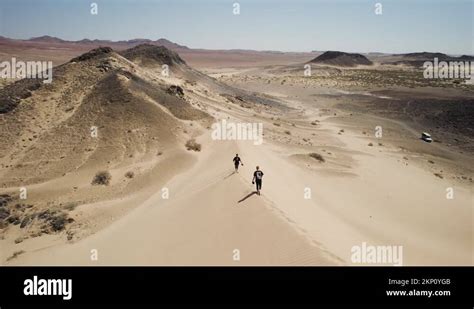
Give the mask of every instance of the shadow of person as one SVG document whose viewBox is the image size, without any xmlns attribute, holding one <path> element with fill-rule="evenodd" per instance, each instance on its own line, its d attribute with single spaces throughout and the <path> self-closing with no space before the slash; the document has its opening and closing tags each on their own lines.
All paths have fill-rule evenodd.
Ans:
<svg viewBox="0 0 474 309">
<path fill-rule="evenodd" d="M 234 171 L 233 172 L 223 178 L 223 180 L 227 179 L 228 178 L 237 172 Z"/>
<path fill-rule="evenodd" d="M 240 203 L 244 201 L 253 195 L 257 194 L 257 191 L 254 191 L 250 193 L 244 197 L 240 200 L 237 202 Z"/>
</svg>

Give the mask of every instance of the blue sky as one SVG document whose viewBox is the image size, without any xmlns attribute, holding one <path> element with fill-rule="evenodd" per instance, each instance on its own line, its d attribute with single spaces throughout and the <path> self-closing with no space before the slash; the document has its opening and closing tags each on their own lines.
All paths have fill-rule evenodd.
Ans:
<svg viewBox="0 0 474 309">
<path fill-rule="evenodd" d="M 351 52 L 393 52 L 438 51 L 453 54 L 474 54 L 474 0 L 289 0 L 86 0 L 0 0 L 0 36 L 25 39 L 36 36 L 49 35 L 71 40 L 78 40 L 83 38 L 121 40 L 136 38 L 158 39 L 163 38 L 194 48 L 223 49 L 245 49 L 290 51 L 339 50 Z M 98 4 L 99 15 L 90 15 L 90 5 L 93 1 Z M 232 15 L 234 1 L 240 4 L 241 15 Z M 383 14 L 377 16 L 374 12 L 377 1 L 382 4 Z"/>
</svg>

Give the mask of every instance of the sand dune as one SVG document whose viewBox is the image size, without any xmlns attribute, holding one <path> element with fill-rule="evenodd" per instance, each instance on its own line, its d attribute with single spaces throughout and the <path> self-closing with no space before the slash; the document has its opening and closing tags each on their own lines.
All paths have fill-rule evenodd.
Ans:
<svg viewBox="0 0 474 309">
<path fill-rule="evenodd" d="M 377 108 L 376 103 L 387 99 L 371 92 L 369 86 L 354 86 L 327 79 L 321 84 L 318 77 L 303 79 L 295 75 L 296 66 L 245 69 L 213 70 L 213 78 L 191 68 L 179 56 L 164 49 L 145 45 L 120 54 L 110 50 L 95 51 L 60 67 L 60 80 L 51 89 L 40 87 L 25 98 L 11 101 L 12 109 L 0 116 L 7 130 L 2 131 L 2 191 L 8 195 L 1 207 L 10 211 L 2 223 L 1 262 L 6 265 L 352 265 L 351 248 L 362 244 L 403 246 L 403 265 L 471 265 L 473 261 L 472 163 L 470 135 L 449 129 L 443 143 L 426 144 L 417 137 L 418 130 L 438 124 L 428 116 L 426 121 L 409 121 L 424 105 L 408 104 L 392 106 L 406 97 L 425 97 L 422 92 L 390 90 L 390 107 Z M 251 141 L 223 141 L 211 139 L 211 124 L 224 119 L 231 122 L 262 123 L 264 128 L 263 145 L 256 145 Z M 262 195 L 253 194 L 252 174 L 257 164 L 265 172 Z M 455 92 L 464 107 L 471 90 L 464 89 L 436 90 L 447 102 Z M 95 186 L 90 183 L 95 173 L 103 168 L 112 175 L 109 186 Z M 104 135 L 98 140 L 85 139 L 81 126 L 88 128 L 98 121 Z M 27 185 L 31 196 L 23 205 L 14 196 L 20 185 Z M 238 152 L 245 164 L 237 174 L 233 173 L 232 158 Z M 376 125 L 384 125 L 384 139 L 376 139 L 372 133 Z M 169 77 L 159 75 L 163 63 L 171 65 L 173 74 Z M 462 138 L 463 148 L 452 147 L 448 137 Z M 446 199 L 447 188 L 454 188 L 455 199 Z M 396 120 L 382 113 L 399 109 Z M 91 79 L 79 84 L 84 72 L 89 72 Z M 184 147 L 191 138 L 196 140 L 196 147 Z M 169 199 L 162 198 L 163 188 L 169 189 Z M 62 108 L 68 97 L 72 110 Z M 91 250 L 97 250 L 97 260 L 91 258 Z M 28 88 L 29 84 L 21 82 L 17 86 Z M 443 117 L 452 115 L 449 109 Z M 304 196 L 311 189 L 311 197 Z"/>
<path fill-rule="evenodd" d="M 14 264 L 65 265 L 269 265 L 296 265 L 333 264 L 339 261 L 326 252 L 309 238 L 293 227 L 289 223 L 265 196 L 256 196 L 250 183 L 250 167 L 246 167 L 238 173 L 234 173 L 231 160 L 224 155 L 239 151 L 234 142 L 216 144 L 201 154 L 195 166 L 172 179 L 166 186 L 170 191 L 170 199 L 163 199 L 161 190 L 152 196 L 130 214 L 107 228 L 77 243 L 60 245 L 51 249 L 38 250 L 34 254 L 21 256 L 13 261 Z M 98 249 L 99 259 L 95 261 L 91 260 L 92 249 Z M 235 249 L 239 250 L 239 260 L 234 260 Z M 204 147 L 211 146 L 208 140 Z"/>
</svg>

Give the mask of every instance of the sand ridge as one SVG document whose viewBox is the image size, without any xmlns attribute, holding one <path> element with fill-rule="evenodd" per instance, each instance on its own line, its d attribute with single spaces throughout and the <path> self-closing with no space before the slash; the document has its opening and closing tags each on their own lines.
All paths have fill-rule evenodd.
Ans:
<svg viewBox="0 0 474 309">
<path fill-rule="evenodd" d="M 380 93 L 380 86 L 367 85 L 362 78 L 355 84 L 344 75 L 321 81 L 319 77 L 343 71 L 338 69 L 317 66 L 320 75 L 307 79 L 297 75 L 298 69 L 294 64 L 273 67 L 209 69 L 210 77 L 179 62 L 171 78 L 159 75 L 160 60 L 136 63 L 115 54 L 104 59 L 113 64 L 111 72 L 100 72 L 101 67 L 90 68 L 100 80 L 86 96 L 77 98 L 74 115 L 97 108 L 106 128 L 107 144 L 90 144 L 91 151 L 74 172 L 55 175 L 53 169 L 45 169 L 49 176 L 42 179 L 31 179 L 32 209 L 66 209 L 70 200 L 83 200 L 66 214 L 74 221 L 58 232 L 37 235 L 34 225 L 10 225 L 0 241 L 3 265 L 351 265 L 351 248 L 365 242 L 375 245 L 400 245 L 404 247 L 403 265 L 469 265 L 473 263 L 472 158 L 469 154 L 471 137 L 448 128 L 442 143 L 424 144 L 416 135 L 421 128 L 435 128 L 432 122 L 407 120 L 423 104 L 409 103 L 397 117 L 382 113 L 388 109 L 368 104 L 384 102 L 393 97 L 391 104 L 403 103 L 406 97 L 426 98 L 426 94 L 403 87 Z M 251 141 L 217 141 L 211 139 L 211 124 L 223 119 L 236 122 L 263 123 L 263 145 L 256 145 Z M 30 105 L 51 122 L 53 113 L 34 103 L 42 99 L 42 90 L 38 90 L 12 113 L 22 116 Z M 469 89 L 436 90 L 446 101 L 455 93 L 461 103 L 449 107 L 462 109 L 469 98 Z M 109 169 L 113 177 L 109 186 L 97 187 L 89 183 L 98 168 Z M 251 179 L 256 164 L 265 172 L 261 197 L 254 194 Z M 20 167 L 7 167 L 5 171 L 13 176 L 5 190 L 9 193 L 16 188 Z M 238 152 L 244 163 L 238 174 L 233 173 L 232 158 Z M 381 69 L 375 66 L 372 73 L 356 68 L 345 72 L 349 74 L 378 74 Z M 378 140 L 372 133 L 380 123 L 384 129 L 384 137 Z M 72 118 L 55 109 L 60 121 L 67 123 Z M 169 86 L 182 87 L 182 94 L 168 94 Z M 455 200 L 446 199 L 446 189 L 452 187 L 455 191 Z M 200 148 L 187 148 L 183 145 L 192 138 Z M 459 138 L 455 148 L 448 142 L 450 135 Z M 29 205 L 20 206 L 16 212 L 30 213 Z M 91 260 L 91 250 L 98 250 L 99 260 Z M 133 179 L 124 176 L 126 171 L 134 171 Z M 169 191 L 169 199 L 163 199 L 163 188 Z M 113 140 L 111 151 L 96 151 L 110 145 Z M 57 214 L 46 214 L 55 222 Z M 311 190 L 311 197 L 306 199 L 307 188 Z M 113 93 L 104 92 L 112 86 Z M 117 118 L 122 126 L 117 130 Z M 240 258 L 235 261 L 236 249 Z M 25 231 L 31 236 L 23 238 Z"/>
</svg>

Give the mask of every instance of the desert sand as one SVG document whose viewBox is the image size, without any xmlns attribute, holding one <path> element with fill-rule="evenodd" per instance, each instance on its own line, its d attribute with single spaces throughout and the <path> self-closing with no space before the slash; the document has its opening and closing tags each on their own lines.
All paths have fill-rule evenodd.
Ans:
<svg viewBox="0 0 474 309">
<path fill-rule="evenodd" d="M 53 207 L 67 213 L 70 222 L 58 231 L 47 230 L 37 215 L 22 228 L 17 224 L 10 224 L 2 230 L 0 262 L 4 265 L 351 265 L 351 248 L 365 242 L 374 245 L 403 245 L 403 265 L 473 265 L 473 245 L 472 136 L 441 127 L 443 142 L 427 144 L 419 139 L 419 133 L 427 128 L 437 131 L 434 125 L 409 117 L 420 113 L 409 105 L 400 110 L 384 105 L 391 96 L 430 99 L 430 95 L 459 101 L 459 109 L 471 98 L 473 89 L 466 86 L 445 90 L 439 85 L 414 89 L 402 84 L 394 86 L 359 84 L 346 76 L 378 74 L 360 66 L 334 78 L 321 78 L 342 68 L 315 66 L 316 75 L 310 79 L 302 77 L 303 64 L 295 65 L 293 60 L 285 64 L 256 67 L 248 64 L 232 66 L 232 61 L 200 69 L 205 75 L 173 58 L 171 78 L 158 75 L 159 63 L 148 62 L 155 49 L 136 56 L 112 52 L 101 56 L 99 63 L 112 64 L 108 72 L 97 71 L 96 58 L 63 66 L 64 87 L 74 94 L 73 116 L 35 103 L 61 92 L 57 89 L 37 91 L 11 112 L 2 115 L 2 124 L 20 132 L 34 130 L 42 138 L 52 131 L 59 132 L 52 140 L 67 148 L 66 154 L 57 154 L 41 142 L 24 140 L 9 134 L 1 149 L 9 149 L 8 155 L 2 154 L 3 192 L 12 196 L 22 183 L 28 186 L 30 198 L 24 203 L 33 204 L 22 213 L 28 213 Z M 224 119 L 234 122 L 264 123 L 263 145 L 256 145 L 251 141 L 219 141 L 211 139 L 211 124 Z M 85 139 L 79 151 L 66 142 L 75 136 L 56 123 L 77 128 L 91 112 L 97 113 L 108 137 L 94 145 Z M 99 85 L 107 80 L 103 89 L 92 85 L 89 95 L 80 95 L 71 84 L 85 69 L 93 71 Z M 40 130 L 33 125 L 17 128 L 6 118 L 31 116 L 30 106 L 52 124 Z M 64 156 L 65 162 L 40 171 L 34 157 L 22 147 L 53 158 Z M 256 164 L 265 172 L 261 197 L 256 195 L 251 180 Z M 97 170 L 109 170 L 113 178 L 108 186 L 90 185 Z M 155 89 L 169 89 L 168 85 L 179 85 L 185 93 L 168 95 Z M 232 159 L 237 152 L 245 165 L 234 174 Z M 188 149 L 183 144 L 192 137 L 201 147 L 199 152 Z M 12 156 L 26 158 L 35 165 L 18 167 L 24 160 L 11 161 Z M 383 138 L 374 137 L 375 126 L 383 126 Z M 454 188 L 454 199 L 446 199 L 447 188 Z M 123 176 L 128 170 L 136 172 L 131 180 Z M 82 149 L 91 147 L 90 154 L 81 157 Z M 141 112 L 137 113 L 127 102 L 133 102 Z M 169 189 L 169 198 L 163 198 L 163 188 Z M 115 96 L 103 92 L 113 86 Z M 310 152 L 318 154 L 323 161 L 310 157 Z M 72 70 L 79 65 L 84 66 L 82 70 Z M 311 189 L 311 197 L 304 196 Z"/>
</svg>

